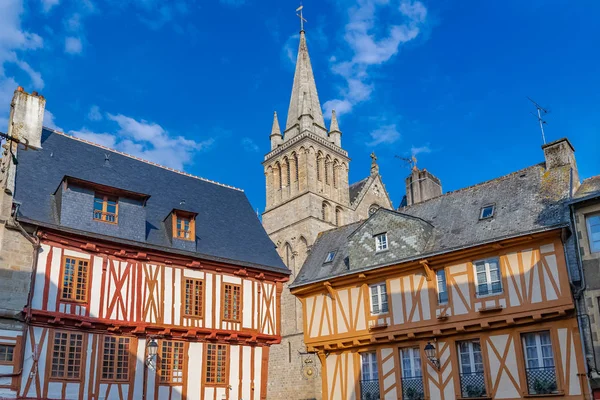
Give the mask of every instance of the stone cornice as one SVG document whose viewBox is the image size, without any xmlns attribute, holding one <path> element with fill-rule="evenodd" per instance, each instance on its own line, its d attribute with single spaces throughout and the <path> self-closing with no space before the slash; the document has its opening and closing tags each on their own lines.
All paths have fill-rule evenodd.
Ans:
<svg viewBox="0 0 600 400">
<path fill-rule="evenodd" d="M 322 138 L 309 131 L 305 131 L 285 142 L 281 145 L 275 149 L 266 154 L 263 162 L 263 166 L 269 160 L 282 153 L 288 150 L 303 139 L 308 138 L 326 147 L 340 155 L 346 159 L 346 161 L 350 161 L 348 154 L 345 150 Z"/>
</svg>

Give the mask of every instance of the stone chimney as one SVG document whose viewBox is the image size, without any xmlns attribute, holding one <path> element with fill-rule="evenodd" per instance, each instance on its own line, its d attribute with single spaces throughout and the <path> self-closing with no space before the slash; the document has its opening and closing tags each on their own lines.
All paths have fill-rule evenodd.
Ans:
<svg viewBox="0 0 600 400">
<path fill-rule="evenodd" d="M 406 196 L 407 206 L 425 201 L 442 195 L 442 188 L 440 180 L 425 169 L 421 170 L 414 166 L 411 174 L 406 179 Z"/>
<path fill-rule="evenodd" d="M 15 177 L 15 168 L 13 157 L 17 157 L 17 151 L 25 145 L 32 148 L 37 149 L 41 149 L 41 141 L 43 121 L 46 99 L 35 91 L 28 95 L 20 85 L 15 91 L 12 100 L 7 134 L 15 140 L 6 142 L 3 146 L 4 150 L 1 165 L 0 178 L 2 182 L 2 187 L 6 194 L 12 195 L 14 191 Z"/>
<path fill-rule="evenodd" d="M 544 152 L 546 172 L 548 171 L 567 166 L 571 168 L 572 174 L 572 189 L 576 190 L 579 185 L 579 181 L 578 170 L 574 154 L 575 150 L 573 146 L 567 138 L 562 138 L 541 146 Z"/>
</svg>

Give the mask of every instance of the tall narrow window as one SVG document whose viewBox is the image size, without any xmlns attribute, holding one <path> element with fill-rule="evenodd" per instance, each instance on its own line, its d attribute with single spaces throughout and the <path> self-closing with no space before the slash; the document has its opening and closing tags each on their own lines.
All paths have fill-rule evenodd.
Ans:
<svg viewBox="0 0 600 400">
<path fill-rule="evenodd" d="M 376 352 L 369 352 L 367 353 L 361 353 L 361 365 L 362 363 L 361 372 L 361 395 L 360 399 L 380 399 L 379 385 L 378 368 Z"/>
<path fill-rule="evenodd" d="M 594 215 L 586 216 L 586 222 L 588 230 L 588 237 L 590 245 L 590 251 L 593 253 L 600 252 L 600 214 L 596 214 Z"/>
<path fill-rule="evenodd" d="M 323 158 L 321 154 L 317 155 L 317 172 L 316 170 L 317 175 L 317 179 L 318 181 L 322 181 Z"/>
<path fill-rule="evenodd" d="M 448 295 L 447 288 L 445 270 L 441 269 L 436 272 L 437 277 L 438 297 L 438 304 L 447 304 L 448 302 Z"/>
<path fill-rule="evenodd" d="M 103 358 L 102 375 L 102 380 L 117 381 L 129 381 L 129 356 L 130 338 L 125 337 L 105 336 L 104 339 Z"/>
<path fill-rule="evenodd" d="M 298 157 L 296 153 L 293 154 L 294 166 L 294 181 L 296 181 L 296 183 L 299 179 L 299 166 Z"/>
<path fill-rule="evenodd" d="M 94 206 L 93 219 L 101 221 L 111 223 L 117 223 L 118 211 L 118 197 L 112 196 L 96 193 L 94 199 Z"/>
<path fill-rule="evenodd" d="M 338 186 L 338 178 L 339 166 L 336 164 L 334 164 L 333 171 L 333 184 L 334 188 L 337 188 Z"/>
<path fill-rule="evenodd" d="M 61 298 L 64 300 L 82 302 L 87 302 L 88 270 L 88 260 L 79 259 L 70 257 L 65 257 L 63 261 L 64 264 L 61 293 Z"/>
<path fill-rule="evenodd" d="M 405 400 L 420 399 L 424 399 L 424 389 L 421 364 L 420 350 L 417 346 L 413 348 L 404 348 L 400 350 L 402 371 L 402 398 Z"/>
<path fill-rule="evenodd" d="M 501 273 L 499 267 L 499 263 L 498 258 L 493 258 L 491 259 L 481 260 L 474 263 L 475 270 L 476 286 L 477 296 L 483 296 L 491 294 L 497 294 L 502 293 Z"/>
<path fill-rule="evenodd" d="M 548 394 L 557 392 L 557 384 L 552 345 L 549 331 L 538 332 L 525 334 L 522 337 L 525 355 L 527 383 L 529 394 Z"/>
<path fill-rule="evenodd" d="M 182 342 L 163 340 L 160 357 L 160 382 L 165 383 L 183 383 L 184 355 L 184 343 Z"/>
<path fill-rule="evenodd" d="M 331 173 L 331 161 L 327 158 L 325 161 L 325 184 L 328 185 L 331 183 L 330 175 Z"/>
<path fill-rule="evenodd" d="M 384 314 L 388 312 L 388 303 L 386 285 L 384 282 L 379 284 L 373 285 L 370 286 L 371 298 L 371 314 L 373 315 Z"/>
<path fill-rule="evenodd" d="M 83 349 L 83 334 L 79 333 L 57 331 L 54 335 L 53 341 L 51 367 L 50 375 L 52 378 L 65 379 L 71 379 L 75 380 L 81 378 L 82 351 Z"/>
<path fill-rule="evenodd" d="M 7 345 L 4 344 L 0 345 L 0 365 L 5 364 L 11 364 L 13 363 L 14 351 L 15 346 L 13 345 Z"/>
<path fill-rule="evenodd" d="M 194 218 L 192 214 L 188 214 L 178 211 L 173 215 L 174 223 L 174 237 L 178 239 L 187 240 L 195 240 L 195 223 Z"/>
<path fill-rule="evenodd" d="M 457 344 L 459 359 L 461 392 L 463 398 L 474 398 L 486 396 L 486 390 L 480 341 L 464 341 Z"/>
<path fill-rule="evenodd" d="M 342 218 L 342 212 L 341 208 L 336 208 L 336 225 L 338 226 L 342 226 L 343 223 Z"/>
<path fill-rule="evenodd" d="M 330 219 L 329 214 L 329 205 L 327 202 L 323 202 L 322 205 L 322 217 L 323 221 L 328 222 L 329 222 Z"/>
<path fill-rule="evenodd" d="M 224 284 L 223 297 L 223 320 L 227 321 L 236 322 L 241 322 L 241 285 L 229 284 Z"/>
<path fill-rule="evenodd" d="M 184 315 L 192 317 L 203 317 L 203 281 L 198 279 L 186 278 L 185 281 L 185 298 Z"/>
<path fill-rule="evenodd" d="M 205 383 L 212 385 L 227 385 L 227 370 L 228 350 L 228 346 L 223 344 L 207 344 L 206 367 Z"/>
<path fill-rule="evenodd" d="M 386 233 L 382 233 L 375 236 L 376 251 L 380 251 L 387 250 L 388 246 L 387 235 Z"/>
<path fill-rule="evenodd" d="M 288 187 L 292 186 L 291 185 L 291 167 L 289 159 L 286 163 L 286 182 Z"/>
</svg>

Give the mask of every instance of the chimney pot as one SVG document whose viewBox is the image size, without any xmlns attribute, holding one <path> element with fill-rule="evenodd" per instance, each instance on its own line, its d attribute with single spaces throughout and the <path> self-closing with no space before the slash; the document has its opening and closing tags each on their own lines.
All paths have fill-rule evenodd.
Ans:
<svg viewBox="0 0 600 400">
<path fill-rule="evenodd" d="M 24 92 L 24 91 L 23 87 L 19 86 L 18 86 L 16 90 L 20 92 Z"/>
<path fill-rule="evenodd" d="M 38 92 L 37 91 L 33 91 L 31 94 L 34 96 L 38 96 Z"/>
</svg>

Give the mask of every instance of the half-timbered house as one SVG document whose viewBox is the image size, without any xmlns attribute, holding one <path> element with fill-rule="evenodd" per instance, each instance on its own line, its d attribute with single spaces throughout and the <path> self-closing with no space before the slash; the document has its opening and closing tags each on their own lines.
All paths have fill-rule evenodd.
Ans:
<svg viewBox="0 0 600 400">
<path fill-rule="evenodd" d="M 2 256 L 22 265 L 30 261 L 31 277 L 26 283 L 28 294 L 16 302 L 17 311 L 0 322 L 0 397 L 29 399 L 160 400 L 192 399 L 213 400 L 264 400 L 270 346 L 280 341 L 280 294 L 288 273 L 243 191 L 157 165 L 41 126 L 44 99 L 16 90 L 8 133 L 17 138 L 17 128 L 34 119 L 41 148 L 25 150 L 16 143 L 8 143 L 5 154 L 3 209 L 9 209 L 8 224 L 2 225 Z M 11 244 L 28 238 L 30 259 L 10 254 Z"/>
<path fill-rule="evenodd" d="M 578 267 L 567 263 L 565 253 L 572 250 L 567 201 L 578 183 L 574 151 L 568 140 L 563 139 L 544 146 L 545 162 L 472 187 L 415 201 L 419 190 L 435 177 L 416 168 L 407 180 L 407 204 L 397 211 L 378 209 L 369 219 L 321 233 L 292 286 L 292 291 L 302 302 L 307 351 L 318 353 L 322 366 L 323 399 L 369 399 L 442 400 L 471 398 L 518 399 L 528 397 L 576 399 L 588 398 L 589 392 L 581 341 L 570 284 L 580 280 Z"/>
</svg>

